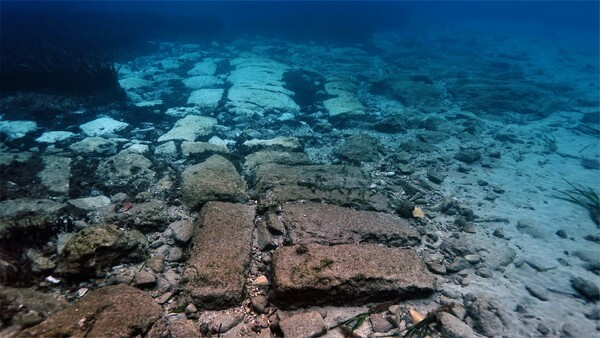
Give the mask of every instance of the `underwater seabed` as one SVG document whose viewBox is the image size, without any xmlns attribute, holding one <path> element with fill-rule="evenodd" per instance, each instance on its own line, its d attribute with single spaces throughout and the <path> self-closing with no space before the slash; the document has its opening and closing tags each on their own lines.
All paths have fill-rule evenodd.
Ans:
<svg viewBox="0 0 600 338">
<path fill-rule="evenodd" d="M 26 94 L 2 98 L 0 171 L 0 264 L 3 336 L 141 336 L 148 337 L 238 336 L 333 337 L 421 336 L 440 337 L 508 336 L 590 337 L 599 335 L 600 236 L 597 223 L 599 163 L 598 51 L 556 33 L 551 40 L 499 32 L 487 34 L 456 29 L 442 35 L 431 31 L 419 37 L 394 31 L 376 33 L 368 44 L 331 45 L 256 38 L 210 44 L 152 41 L 155 52 L 130 60 L 121 66 L 118 81 L 129 97 L 127 105 L 70 108 L 55 118 L 18 119 L 24 103 L 51 101 Z"/>
</svg>

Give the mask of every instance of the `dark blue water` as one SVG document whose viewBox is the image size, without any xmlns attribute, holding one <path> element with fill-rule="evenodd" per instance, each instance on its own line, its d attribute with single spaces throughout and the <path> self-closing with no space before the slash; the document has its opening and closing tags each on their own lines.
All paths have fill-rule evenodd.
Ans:
<svg viewBox="0 0 600 338">
<path fill-rule="evenodd" d="M 328 39 L 344 41 L 366 39 L 374 30 L 407 28 L 414 24 L 442 27 L 448 25 L 473 20 L 504 23 L 519 22 L 536 23 L 561 28 L 578 29 L 598 32 L 598 15 L 599 7 L 597 1 L 398 1 L 320 1 L 147 1 L 114 1 L 50 2 L 2 1 L 2 33 L 3 49 L 11 47 L 13 43 L 43 40 L 77 44 L 105 50 L 123 48 L 146 39 L 235 39 L 243 36 L 262 35 L 293 39 Z"/>
</svg>

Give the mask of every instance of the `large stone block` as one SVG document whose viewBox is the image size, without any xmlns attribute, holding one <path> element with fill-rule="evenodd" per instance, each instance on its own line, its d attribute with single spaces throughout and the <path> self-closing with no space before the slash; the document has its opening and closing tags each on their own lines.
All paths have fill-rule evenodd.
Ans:
<svg viewBox="0 0 600 338">
<path fill-rule="evenodd" d="M 208 201 L 222 201 L 241 202 L 247 199 L 245 182 L 231 162 L 222 156 L 214 155 L 203 162 L 186 168 L 182 174 L 182 190 L 184 202 L 191 208 L 196 208 L 201 206 Z"/>
<path fill-rule="evenodd" d="M 22 332 L 18 337 L 130 337 L 142 335 L 149 330 L 150 326 L 160 317 L 161 308 L 150 296 L 138 289 L 123 284 L 101 288 L 85 297 L 78 302 L 56 313 L 40 324 Z"/>
<path fill-rule="evenodd" d="M 379 193 L 369 189 L 370 181 L 359 167 L 347 165 L 299 165 L 293 166 L 271 163 L 267 163 L 257 166 L 254 172 L 254 198 L 259 199 L 263 205 L 272 205 L 289 201 L 303 200 L 320 201 L 343 206 L 351 206 L 366 209 L 373 209 L 383 211 L 389 209 L 388 199 Z"/>
<path fill-rule="evenodd" d="M 195 303 L 198 308 L 207 309 L 222 309 L 239 305 L 244 298 L 246 275 L 251 260 L 252 236 L 254 228 L 255 206 L 220 202 L 209 202 L 202 209 L 197 230 L 192 241 L 193 246 L 182 281 L 182 290 Z"/>
<path fill-rule="evenodd" d="M 408 246 L 416 244 L 420 241 L 418 233 L 407 220 L 401 218 L 391 214 L 369 211 L 360 211 L 328 204 L 305 202 L 291 202 L 283 205 L 280 218 L 287 229 L 292 244 L 305 244 L 316 243 L 326 245 L 357 243 L 376 243 L 394 246 Z"/>
<path fill-rule="evenodd" d="M 311 245 L 280 247 L 275 251 L 272 264 L 273 278 L 272 285 L 273 289 L 272 302 L 281 307 L 324 305 L 359 304 L 400 299 L 411 299 L 427 296 L 433 292 L 435 277 L 428 271 L 423 262 L 414 251 L 409 249 L 391 248 L 373 244 L 348 244 L 333 246 Z"/>
</svg>

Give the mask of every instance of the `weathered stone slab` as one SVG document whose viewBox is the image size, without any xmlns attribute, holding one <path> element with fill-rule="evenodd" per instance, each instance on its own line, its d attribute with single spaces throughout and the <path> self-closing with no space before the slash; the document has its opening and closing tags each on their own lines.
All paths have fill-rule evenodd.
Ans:
<svg viewBox="0 0 600 338">
<path fill-rule="evenodd" d="M 56 313 L 40 324 L 22 332 L 17 337 L 132 337 L 138 335 L 143 335 L 160 316 L 162 309 L 151 297 L 139 289 L 122 284 L 102 288 L 86 296 L 76 303 Z"/>
<path fill-rule="evenodd" d="M 68 193 L 69 189 L 69 181 L 71 176 L 70 169 L 71 158 L 60 156 L 51 155 L 43 157 L 44 169 L 36 175 L 40 178 L 41 182 L 50 192 L 64 194 Z"/>
<path fill-rule="evenodd" d="M 373 244 L 348 244 L 333 246 L 325 246 L 314 244 L 282 247 L 276 250 L 273 257 L 272 268 L 273 275 L 272 282 L 273 291 L 272 302 L 280 307 L 287 307 L 329 304 L 333 305 L 352 304 L 393 300 L 398 298 L 407 299 L 423 297 L 433 292 L 435 277 L 426 269 L 425 265 L 415 252 L 409 249 L 391 248 Z"/>
<path fill-rule="evenodd" d="M 274 163 L 290 165 L 302 165 L 313 164 L 305 153 L 299 152 L 289 152 L 270 150 L 262 150 L 248 155 L 245 157 L 244 166 L 246 170 L 254 170 L 258 165 L 266 163 Z"/>
<path fill-rule="evenodd" d="M 197 208 L 209 201 L 224 201 L 241 202 L 247 199 L 245 182 L 231 162 L 222 156 L 217 155 L 213 155 L 205 161 L 199 164 L 186 168 L 182 174 L 182 191 L 184 202 L 191 208 Z"/>
<path fill-rule="evenodd" d="M 386 197 L 369 189 L 370 181 L 359 167 L 347 165 L 307 165 L 291 166 L 272 163 L 266 163 L 256 167 L 254 174 L 254 198 L 259 199 L 263 205 L 272 205 L 289 201 L 301 200 L 322 201 L 332 204 L 384 211 L 390 208 Z"/>
<path fill-rule="evenodd" d="M 357 243 L 376 243 L 394 246 L 410 246 L 419 242 L 419 235 L 407 220 L 401 218 L 391 214 L 369 211 L 360 211 L 328 204 L 305 202 L 294 202 L 283 204 L 281 218 L 286 227 L 292 244 L 305 244 L 316 243 L 326 245 Z"/>
<path fill-rule="evenodd" d="M 221 202 L 209 202 L 202 208 L 195 235 L 192 241 L 193 245 L 183 276 L 181 289 L 195 304 L 198 308 L 207 309 L 223 309 L 238 305 L 242 302 L 245 292 L 246 273 L 251 260 L 252 236 L 254 226 L 255 206 Z"/>
<path fill-rule="evenodd" d="M 191 115 L 189 115 L 177 121 L 172 129 L 168 132 L 160 137 L 157 142 L 161 142 L 173 140 L 180 140 L 195 141 L 195 139 L 201 136 L 206 136 L 210 134 L 213 128 L 217 123 L 216 119 L 211 117 Z"/>
</svg>

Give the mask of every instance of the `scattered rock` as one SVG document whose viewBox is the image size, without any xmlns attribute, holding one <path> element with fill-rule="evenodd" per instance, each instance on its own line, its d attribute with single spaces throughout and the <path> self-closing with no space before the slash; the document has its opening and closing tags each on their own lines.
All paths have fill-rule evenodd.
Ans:
<svg viewBox="0 0 600 338">
<path fill-rule="evenodd" d="M 545 301 L 549 300 L 549 295 L 546 289 L 538 285 L 534 284 L 527 284 L 526 286 L 526 290 L 533 296 L 543 301 Z"/>
<path fill-rule="evenodd" d="M 150 296 L 135 288 L 127 285 L 120 284 L 101 288 L 91 293 L 76 303 L 50 316 L 47 320 L 36 326 L 22 332 L 18 337 L 112 337 L 133 336 L 147 332 L 152 324 L 160 317 L 162 309 Z"/>
<path fill-rule="evenodd" d="M 347 138 L 341 145 L 336 148 L 335 152 L 341 159 L 352 163 L 359 164 L 362 162 L 373 162 L 379 159 L 382 146 L 377 138 L 366 134 L 357 134 Z"/>
<path fill-rule="evenodd" d="M 169 337 L 174 338 L 180 338 L 199 337 L 201 336 L 200 329 L 195 321 L 184 318 L 177 318 L 168 321 L 168 327 Z"/>
<path fill-rule="evenodd" d="M 346 244 L 334 246 L 325 246 L 310 244 L 277 248 L 273 256 L 272 268 L 273 278 L 273 302 L 283 307 L 294 306 L 332 304 L 357 304 L 382 300 L 388 300 L 400 297 L 407 299 L 425 296 L 433 291 L 434 276 L 428 272 L 424 264 L 414 251 L 408 249 L 390 248 L 372 244 Z"/>
<path fill-rule="evenodd" d="M 192 221 L 188 219 L 181 220 L 171 223 L 168 227 L 172 232 L 172 236 L 175 241 L 179 244 L 184 245 L 188 243 L 192 237 L 194 232 L 194 225 Z"/>
<path fill-rule="evenodd" d="M 521 232 L 525 234 L 527 234 L 535 238 L 543 239 L 545 237 L 544 233 L 540 230 L 540 226 L 533 221 L 531 220 L 526 220 L 522 219 L 517 222 L 517 229 Z"/>
<path fill-rule="evenodd" d="M 134 281 L 135 285 L 142 288 L 145 287 L 150 287 L 155 285 L 156 283 L 156 278 L 154 274 L 148 271 L 144 270 L 140 271 L 139 271 L 135 274 Z"/>
<path fill-rule="evenodd" d="M 462 162 L 469 164 L 471 164 L 477 161 L 481 158 L 481 156 L 480 152 L 476 150 L 467 149 L 463 150 L 462 150 L 455 155 L 454 158 L 455 159 Z"/>
<path fill-rule="evenodd" d="M 326 332 L 326 324 L 318 311 L 311 311 L 290 316 L 281 320 L 280 327 L 285 337 L 304 337 L 311 338 L 320 336 Z"/>
<path fill-rule="evenodd" d="M 477 336 L 472 328 L 458 318 L 449 313 L 445 312 L 438 313 L 438 320 L 441 326 L 440 331 L 442 334 L 450 338 L 473 338 Z"/>
<path fill-rule="evenodd" d="M 253 308 L 258 314 L 266 313 L 265 310 L 267 308 L 268 304 L 268 298 L 262 295 L 258 295 L 251 298 L 252 309 Z"/>
<path fill-rule="evenodd" d="M 385 314 L 381 313 L 376 313 L 369 315 L 369 318 L 373 332 L 382 333 L 388 332 L 389 331 L 393 329 L 394 327 L 390 321 Z"/>
<path fill-rule="evenodd" d="M 467 294 L 464 298 L 464 302 L 467 312 L 474 322 L 474 327 L 478 332 L 488 336 L 504 335 L 506 331 L 506 327 L 510 326 L 509 316 L 505 311 L 495 300 L 489 299 L 484 296 L 472 294 Z"/>
<path fill-rule="evenodd" d="M 212 317 L 208 323 L 209 331 L 213 333 L 224 333 L 230 330 L 242 322 L 243 318 L 244 318 L 243 313 L 237 312 L 225 311 L 221 311 L 215 313 Z"/>
<path fill-rule="evenodd" d="M 571 278 L 571 285 L 582 297 L 588 301 L 592 302 L 596 302 L 600 300 L 600 290 L 598 286 L 594 283 L 590 281 L 580 277 Z"/>
</svg>

